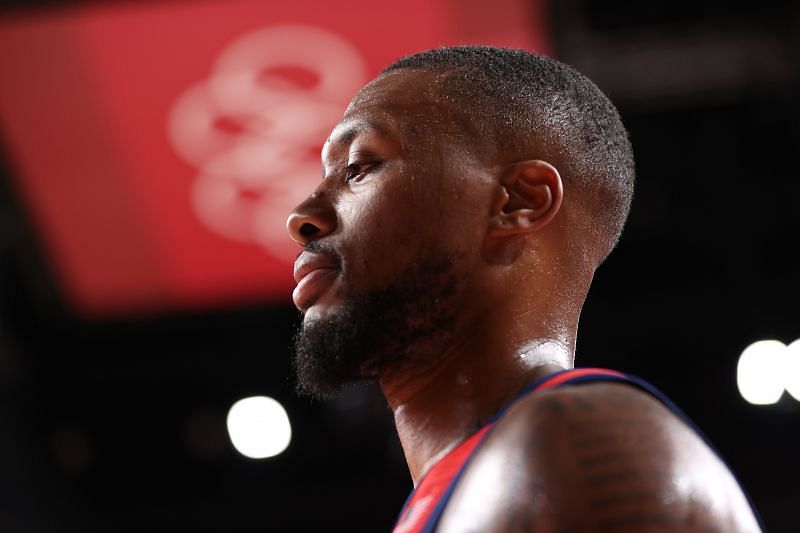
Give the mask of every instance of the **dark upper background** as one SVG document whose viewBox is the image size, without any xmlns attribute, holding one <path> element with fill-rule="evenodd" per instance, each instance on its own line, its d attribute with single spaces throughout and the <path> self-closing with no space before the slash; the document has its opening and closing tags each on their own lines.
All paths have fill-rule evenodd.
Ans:
<svg viewBox="0 0 800 533">
<path fill-rule="evenodd" d="M 313 404 L 293 396 L 287 352 L 297 313 L 287 305 L 250 305 L 244 308 L 97 321 L 78 319 L 63 303 L 29 219 L 7 174 L 0 187 L 0 531 L 387 531 L 410 485 L 388 412 L 373 388 L 356 388 L 337 401 Z M 752 407 L 740 398 L 734 381 L 737 356 L 748 343 L 762 338 L 799 339 L 800 243 L 797 203 L 800 196 L 795 159 L 800 138 L 800 8 L 790 2 L 672 1 L 616 1 L 558 0 L 549 7 L 551 37 L 557 56 L 588 74 L 617 103 L 634 142 L 639 182 L 629 224 L 619 248 L 598 274 L 583 315 L 578 348 L 579 364 L 619 368 L 647 379 L 669 394 L 711 437 L 751 493 L 770 531 L 800 530 L 795 507 L 800 479 L 800 404 L 786 397 L 773 407 Z M 293 422 L 293 443 L 285 453 L 271 460 L 253 461 L 238 456 L 226 438 L 224 416 L 231 403 L 242 396 L 267 392 L 285 405 Z"/>
</svg>

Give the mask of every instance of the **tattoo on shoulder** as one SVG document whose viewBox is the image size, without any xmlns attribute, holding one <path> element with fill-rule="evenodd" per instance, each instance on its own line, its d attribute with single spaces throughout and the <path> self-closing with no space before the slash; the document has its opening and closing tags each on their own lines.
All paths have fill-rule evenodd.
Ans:
<svg viewBox="0 0 800 533">
<path fill-rule="evenodd" d="M 706 515 L 683 502 L 678 502 L 668 490 L 672 485 L 669 449 L 663 446 L 664 429 L 661 418 L 655 417 L 648 402 L 639 402 L 634 394 L 612 394 L 607 398 L 589 394 L 559 394 L 540 399 L 534 409 L 554 424 L 553 435 L 545 438 L 533 431 L 525 445 L 527 461 L 537 463 L 528 465 L 527 473 L 539 468 L 546 471 L 533 476 L 516 476 L 512 493 L 531 502 L 531 511 L 512 514 L 498 531 L 526 532 L 534 522 L 531 515 L 554 502 L 542 503 L 542 494 L 552 484 L 565 483 L 569 485 L 560 492 L 545 498 L 563 498 L 553 509 L 569 509 L 569 516 L 552 517 L 554 530 L 566 519 L 565 531 L 594 531 L 613 532 L 649 530 L 688 531 L 715 531 Z M 542 465 L 543 457 L 550 464 Z"/>
</svg>

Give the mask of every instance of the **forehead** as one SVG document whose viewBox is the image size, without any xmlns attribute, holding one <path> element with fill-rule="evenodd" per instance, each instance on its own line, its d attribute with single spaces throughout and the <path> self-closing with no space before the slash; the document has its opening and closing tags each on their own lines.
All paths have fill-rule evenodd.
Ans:
<svg viewBox="0 0 800 533">
<path fill-rule="evenodd" d="M 357 110 L 376 106 L 385 107 L 426 106 L 435 105 L 441 101 L 440 94 L 444 73 L 421 69 L 399 69 L 382 75 L 378 77 L 363 87 L 352 100 L 347 110 L 346 115 Z"/>
<path fill-rule="evenodd" d="M 407 137 L 434 127 L 446 125 L 448 121 L 448 107 L 441 95 L 440 90 L 443 74 L 419 69 L 401 69 L 380 76 L 365 86 L 351 101 L 342 119 L 332 132 L 327 142 L 335 144 L 348 144 L 360 133 L 366 131 L 387 136 Z"/>
</svg>

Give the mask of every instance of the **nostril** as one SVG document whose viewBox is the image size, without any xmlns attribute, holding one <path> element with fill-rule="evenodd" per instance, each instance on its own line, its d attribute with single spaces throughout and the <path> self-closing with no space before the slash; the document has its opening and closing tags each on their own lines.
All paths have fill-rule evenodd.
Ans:
<svg viewBox="0 0 800 533">
<path fill-rule="evenodd" d="M 299 230 L 300 235 L 305 238 L 310 238 L 317 234 L 320 230 L 318 227 L 310 223 L 304 223 Z"/>
</svg>

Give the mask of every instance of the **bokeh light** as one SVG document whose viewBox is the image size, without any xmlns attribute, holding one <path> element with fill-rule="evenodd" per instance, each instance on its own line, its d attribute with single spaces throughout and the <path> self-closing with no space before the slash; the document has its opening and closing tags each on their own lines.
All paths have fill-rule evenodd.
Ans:
<svg viewBox="0 0 800 533">
<path fill-rule="evenodd" d="M 745 400 L 752 404 L 761 405 L 767 405 L 776 403 L 782 395 L 784 390 L 784 374 L 786 369 L 787 349 L 786 345 L 776 340 L 762 340 L 749 345 L 742 353 L 739 359 L 737 370 L 737 382 L 740 393 Z"/>
<path fill-rule="evenodd" d="M 248 458 L 261 459 L 275 456 L 283 452 L 288 446 L 291 440 L 291 427 L 287 413 L 281 404 L 274 399 L 264 396 L 257 396 L 239 400 L 230 408 L 227 418 L 227 425 L 229 436 L 233 445 L 237 451 Z"/>
</svg>

